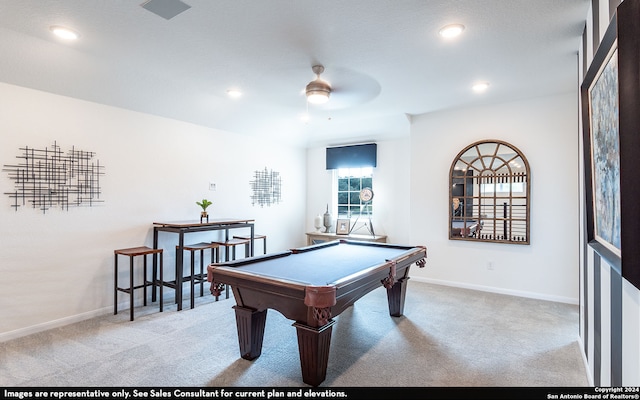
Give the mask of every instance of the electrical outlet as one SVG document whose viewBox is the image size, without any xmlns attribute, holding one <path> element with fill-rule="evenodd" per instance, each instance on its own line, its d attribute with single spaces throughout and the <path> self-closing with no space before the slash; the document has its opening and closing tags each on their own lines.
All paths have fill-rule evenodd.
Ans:
<svg viewBox="0 0 640 400">
<path fill-rule="evenodd" d="M 212 191 L 216 191 L 216 183 L 210 182 L 209 185 L 209 190 Z"/>
</svg>

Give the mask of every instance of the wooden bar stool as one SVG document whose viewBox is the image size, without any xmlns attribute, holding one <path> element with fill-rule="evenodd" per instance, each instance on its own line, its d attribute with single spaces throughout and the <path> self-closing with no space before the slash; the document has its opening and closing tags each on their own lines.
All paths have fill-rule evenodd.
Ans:
<svg viewBox="0 0 640 400">
<path fill-rule="evenodd" d="M 262 239 L 263 241 L 263 254 L 267 254 L 267 236 L 265 235 L 258 234 L 254 234 L 254 240 L 257 240 Z M 247 236 L 233 236 L 233 238 L 246 240 L 250 240 L 252 236 L 248 235 L 245 235 Z M 245 250 L 248 255 L 249 252 L 249 247 L 248 249 L 249 244 L 247 242 L 246 246 L 246 250 Z M 255 250 L 255 246 L 254 244 L 254 248 Z"/>
<path fill-rule="evenodd" d="M 147 306 L 147 287 L 152 285 L 154 293 L 153 299 L 155 297 L 155 287 L 160 286 L 159 308 L 161 313 L 163 310 L 163 249 L 155 249 L 145 246 L 138 247 L 121 249 L 114 250 L 114 316 L 118 311 L 118 291 L 124 292 L 130 294 L 130 320 L 134 321 L 134 290 L 142 288 L 144 297 L 143 304 Z M 130 261 L 129 264 L 129 287 L 118 287 L 118 255 L 128 256 Z M 154 259 L 159 256 L 159 282 L 156 278 L 156 270 L 153 271 L 153 277 L 151 281 L 147 280 L 147 255 L 153 255 Z M 138 285 L 134 285 L 134 258 L 137 256 L 143 256 L 143 283 Z"/>
<path fill-rule="evenodd" d="M 234 238 L 221 242 L 211 242 L 217 244 L 221 247 L 225 247 L 225 261 L 236 260 L 236 247 L 241 245 L 245 245 L 245 258 L 249 256 L 248 246 L 251 240 L 247 239 L 243 239 Z M 230 253 L 229 249 L 231 249 L 231 253 Z M 230 259 L 230 254 L 232 255 Z"/>
<path fill-rule="evenodd" d="M 225 248 L 225 261 L 230 261 L 230 249 L 232 255 L 231 260 L 236 260 L 236 247 L 241 245 L 245 245 L 245 258 L 249 256 L 249 246 L 250 240 L 246 239 L 241 239 L 233 238 L 227 240 L 223 242 L 211 242 Z M 229 299 L 229 294 L 228 285 L 225 285 L 226 298 Z"/>
<path fill-rule="evenodd" d="M 194 308 L 195 286 L 196 282 L 200 284 L 200 298 L 204 295 L 203 285 L 207 278 L 206 274 L 204 271 L 204 252 L 207 248 L 211 250 L 211 263 L 218 262 L 219 260 L 219 245 L 216 243 L 210 243 L 202 242 L 196 244 L 184 245 L 182 250 L 190 252 L 190 276 L 186 279 L 190 280 L 191 289 L 190 298 L 191 302 L 190 304 L 192 309 Z M 195 274 L 195 255 L 194 253 L 199 251 L 200 255 L 200 265 L 199 274 Z M 180 246 L 176 246 L 176 250 L 178 250 Z M 216 295 L 216 301 L 219 299 Z M 183 283 L 184 281 L 186 278 L 183 278 Z"/>
</svg>

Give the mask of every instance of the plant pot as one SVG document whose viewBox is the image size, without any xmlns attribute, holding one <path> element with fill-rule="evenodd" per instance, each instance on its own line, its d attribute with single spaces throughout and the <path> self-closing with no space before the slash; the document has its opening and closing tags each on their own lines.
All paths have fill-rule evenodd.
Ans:
<svg viewBox="0 0 640 400">
<path fill-rule="evenodd" d="M 202 223 L 204 218 L 205 220 L 206 218 L 206 222 L 209 222 L 208 213 L 209 212 L 203 211 L 202 211 L 200 215 L 200 222 Z"/>
</svg>

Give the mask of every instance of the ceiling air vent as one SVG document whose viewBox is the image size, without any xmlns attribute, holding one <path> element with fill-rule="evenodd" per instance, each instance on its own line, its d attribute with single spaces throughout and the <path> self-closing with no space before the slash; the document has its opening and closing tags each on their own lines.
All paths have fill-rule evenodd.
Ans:
<svg viewBox="0 0 640 400">
<path fill-rule="evenodd" d="M 151 12 L 159 16 L 168 20 L 192 7 L 179 0 L 149 0 L 141 4 L 142 7 Z"/>
</svg>

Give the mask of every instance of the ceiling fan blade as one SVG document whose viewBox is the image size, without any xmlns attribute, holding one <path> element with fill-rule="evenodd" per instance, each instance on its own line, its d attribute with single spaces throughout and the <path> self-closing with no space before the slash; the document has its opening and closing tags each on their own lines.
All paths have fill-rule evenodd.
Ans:
<svg viewBox="0 0 640 400">
<path fill-rule="evenodd" d="M 327 69 L 323 77 L 331 85 L 332 91 L 328 106 L 333 109 L 345 108 L 359 105 L 370 101 L 379 95 L 381 91 L 381 86 L 375 79 L 365 74 L 342 68 L 337 68 L 334 70 Z"/>
</svg>

